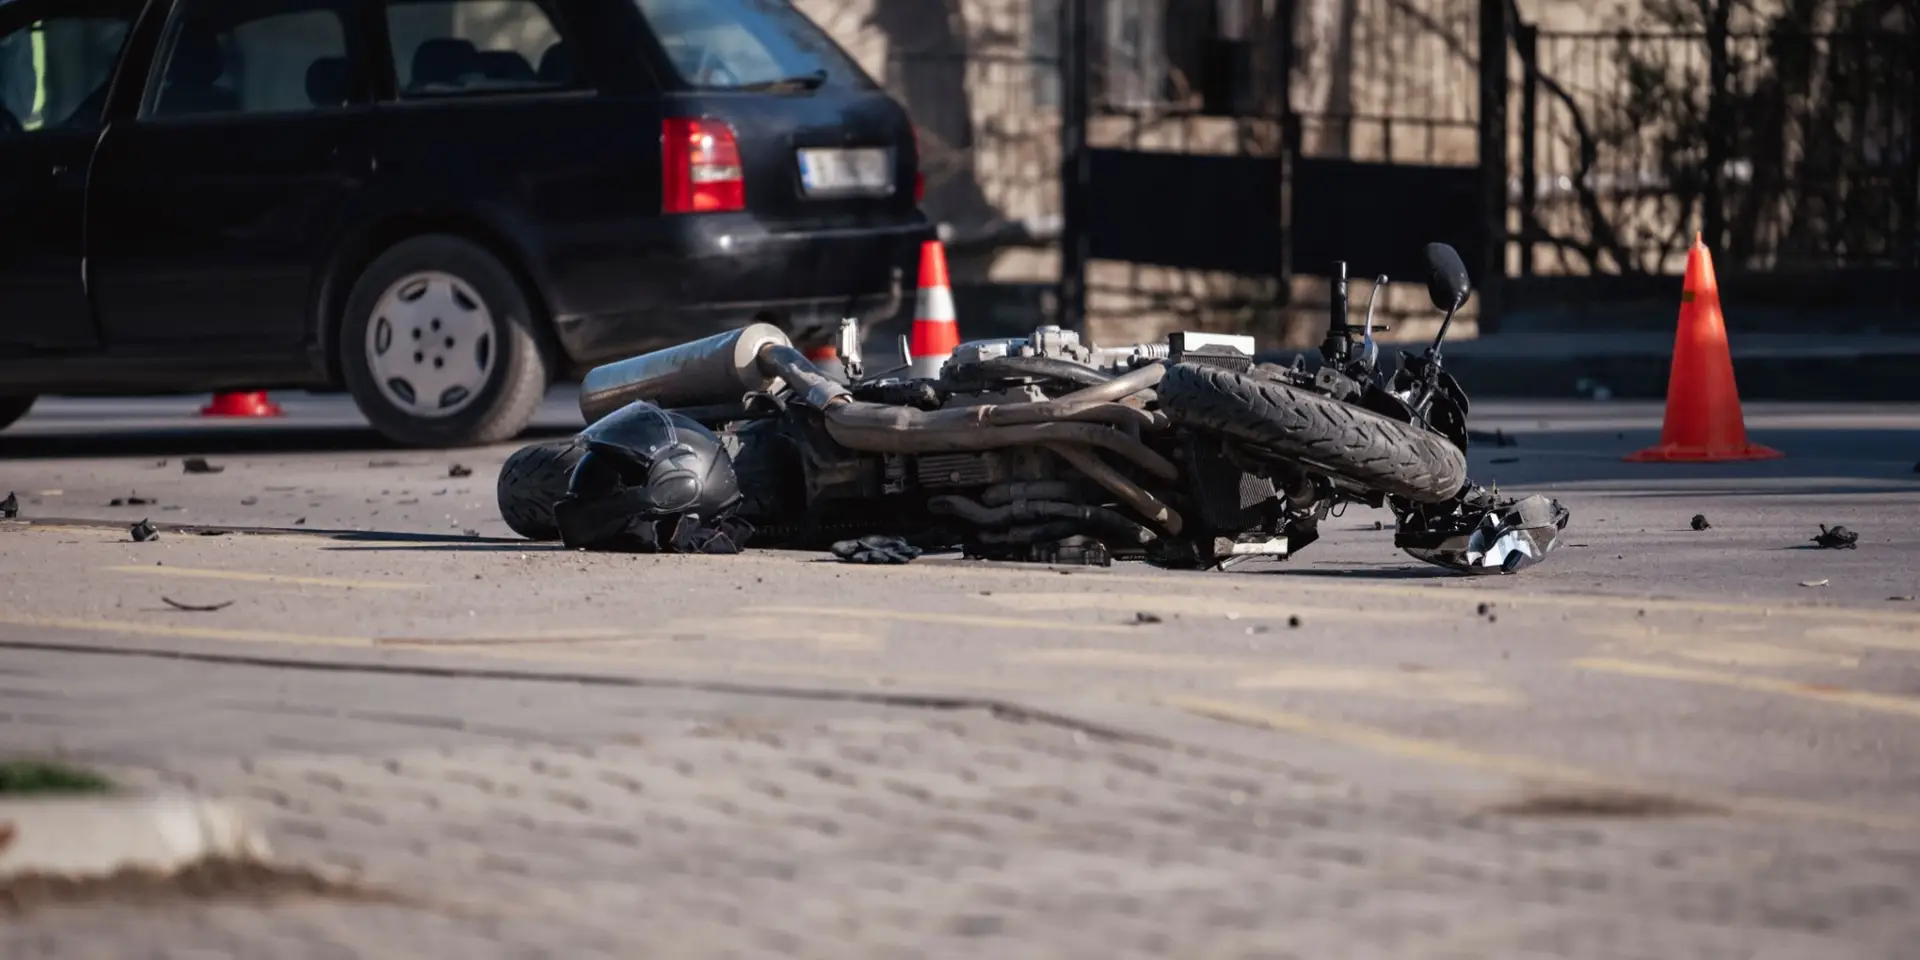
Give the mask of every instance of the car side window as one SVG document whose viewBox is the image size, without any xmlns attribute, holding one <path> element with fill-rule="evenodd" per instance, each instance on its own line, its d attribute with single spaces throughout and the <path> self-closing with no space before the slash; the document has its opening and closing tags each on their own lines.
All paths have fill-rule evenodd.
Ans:
<svg viewBox="0 0 1920 960">
<path fill-rule="evenodd" d="M 495 93 L 512 93 L 583 88 L 561 16 L 552 0 L 388 0 L 385 7 L 397 93 L 402 100 Z"/>
<path fill-rule="evenodd" d="M 111 6 L 92 2 L 84 12 L 62 13 L 16 25 L 0 34 L 0 137 L 31 134 L 43 130 L 94 130 L 100 127 L 109 86 L 138 5 Z"/>
<path fill-rule="evenodd" d="M 353 99 L 344 0 L 321 0 L 263 5 L 251 0 L 182 0 L 169 25 L 148 93 L 145 116 L 160 119 L 252 114 L 302 113 L 348 105 Z"/>
</svg>

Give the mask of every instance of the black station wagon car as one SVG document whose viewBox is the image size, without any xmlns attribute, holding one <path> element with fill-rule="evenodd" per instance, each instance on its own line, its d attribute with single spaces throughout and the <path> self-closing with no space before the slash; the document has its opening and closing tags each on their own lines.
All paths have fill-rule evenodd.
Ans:
<svg viewBox="0 0 1920 960">
<path fill-rule="evenodd" d="M 116 394 L 345 387 L 377 429 L 404 444 L 446 446 L 501 441 L 524 429 L 550 381 L 618 357 L 753 320 L 779 323 L 803 338 L 844 316 L 875 317 L 895 309 L 903 271 L 933 232 L 920 210 L 917 144 L 905 111 L 788 0 L 0 0 L 0 427 L 24 415 L 37 394 Z"/>
</svg>

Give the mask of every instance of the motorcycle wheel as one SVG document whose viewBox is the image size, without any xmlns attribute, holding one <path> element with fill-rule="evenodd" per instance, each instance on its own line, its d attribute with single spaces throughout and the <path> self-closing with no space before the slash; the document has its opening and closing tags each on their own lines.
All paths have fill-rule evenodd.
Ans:
<svg viewBox="0 0 1920 960">
<path fill-rule="evenodd" d="M 1160 404 L 1173 422 L 1216 434 L 1313 467 L 1374 490 L 1424 503 L 1439 503 L 1453 498 L 1466 484 L 1465 453 L 1439 434 L 1282 383 L 1258 379 L 1219 367 L 1194 364 L 1173 365 L 1157 387 Z"/>
<path fill-rule="evenodd" d="M 587 445 L 574 437 L 540 442 L 523 447 L 510 456 L 502 466 L 496 489 L 497 501 L 502 518 L 514 532 L 530 540 L 556 542 L 561 534 L 553 517 L 553 506 L 566 495 L 574 469 L 587 450 Z"/>
</svg>

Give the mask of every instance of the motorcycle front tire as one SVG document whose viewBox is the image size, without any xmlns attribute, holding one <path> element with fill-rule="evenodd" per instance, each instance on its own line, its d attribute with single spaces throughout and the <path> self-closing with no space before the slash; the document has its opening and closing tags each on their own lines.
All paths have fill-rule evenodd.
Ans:
<svg viewBox="0 0 1920 960">
<path fill-rule="evenodd" d="M 1252 377 L 1221 367 L 1185 363 L 1172 366 L 1157 388 L 1161 407 L 1173 422 L 1218 435 L 1309 466 L 1373 490 L 1424 503 L 1440 503 L 1455 497 L 1467 484 L 1465 452 L 1437 433 L 1286 384 Z"/>
</svg>

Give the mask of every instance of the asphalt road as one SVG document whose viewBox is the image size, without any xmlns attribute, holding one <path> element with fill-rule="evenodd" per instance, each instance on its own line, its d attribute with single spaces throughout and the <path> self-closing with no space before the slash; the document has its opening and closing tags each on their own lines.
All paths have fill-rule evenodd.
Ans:
<svg viewBox="0 0 1920 960">
<path fill-rule="evenodd" d="M 1027 568 L 932 557 L 898 568 L 853 567 L 788 552 L 701 559 L 587 555 L 513 540 L 493 510 L 492 478 L 511 448 L 427 453 L 389 449 L 337 398 L 288 396 L 281 421 L 218 423 L 193 419 L 198 400 L 50 401 L 0 439 L 0 493 L 16 491 L 26 523 L 0 524 L 0 747 L 66 751 L 140 780 L 183 780 L 257 803 L 282 849 L 409 887 L 473 888 L 500 902 L 545 889 L 554 901 L 478 939 L 537 944 L 555 925 L 591 933 L 572 955 L 633 946 L 633 933 L 582 916 L 595 895 L 698 899 L 660 913 L 659 955 L 1361 956 L 1901 956 L 1920 935 L 1920 737 L 1920 407 L 1749 405 L 1753 436 L 1788 453 L 1778 462 L 1684 467 L 1625 465 L 1622 455 L 1657 438 L 1659 408 L 1636 403 L 1483 404 L 1473 424 L 1514 438 L 1473 452 L 1475 479 L 1559 496 L 1574 513 L 1565 549 L 1513 578 L 1456 579 L 1405 558 L 1367 510 L 1350 511 L 1299 558 L 1225 573 Z M 559 743 L 618 768 L 677 761 L 712 770 L 712 796 L 641 800 L 600 827 L 668 817 L 691 847 L 646 850 L 681 870 L 611 878 L 541 862 L 499 875 L 450 857 L 398 853 L 432 826 L 487 831 L 487 813 L 383 815 L 379 828 L 311 797 L 344 756 L 362 768 L 438 755 L 496 771 L 539 763 Z M 112 924 L 42 917 L 25 930 L 220 949 L 266 942 L 371 952 L 422 929 L 363 907 L 286 935 L 282 914 L 119 914 Z M 747 816 L 740 796 L 799 795 L 752 759 L 770 735 L 784 752 L 824 743 L 899 773 L 900 784 L 854 786 L 836 803 L 875 802 L 887 831 L 819 846 L 791 835 L 818 810 Z M 902 854 L 960 802 L 1000 803 L 1050 785 L 1103 784 L 1019 821 L 1059 828 L 970 834 L 967 845 Z M 445 772 L 367 787 L 350 807 L 380 811 L 453 789 Z M 130 542 L 125 525 L 141 520 L 273 531 Z M 750 849 L 773 849 L 822 873 L 760 890 Z M 1110 827 L 1095 882 L 1060 865 L 1083 845 L 1065 824 Z M 1489 814 L 1575 832 L 1579 857 L 1519 827 L 1483 829 Z M 1014 892 L 924 882 L 978 867 L 981 856 Z M 1858 530 L 1857 551 L 1812 549 L 1820 523 Z M 557 434 L 579 426 L 569 397 L 556 395 L 538 427 Z M 1160 771 L 1151 790 L 1123 802 L 1108 794 L 1143 765 Z M 956 799 L 924 817 L 888 806 L 915 792 Z M 1266 847 L 1281 800 L 1289 818 L 1320 811 Z M 823 906 L 774 923 L 799 888 Z M 1546 896 L 1576 868 L 1591 872 L 1572 897 Z M 707 833 L 685 810 L 734 809 Z M 1351 868 L 1335 882 L 1306 868 L 1329 857 Z M 1435 860 L 1502 864 L 1463 877 Z M 1166 897 L 1149 923 L 1126 905 Z M 719 745 L 690 736 L 700 723 L 726 731 Z M 182 471 L 194 455 L 223 468 L 209 475 Z M 990 950 L 976 933 L 1017 938 Z"/>
</svg>

